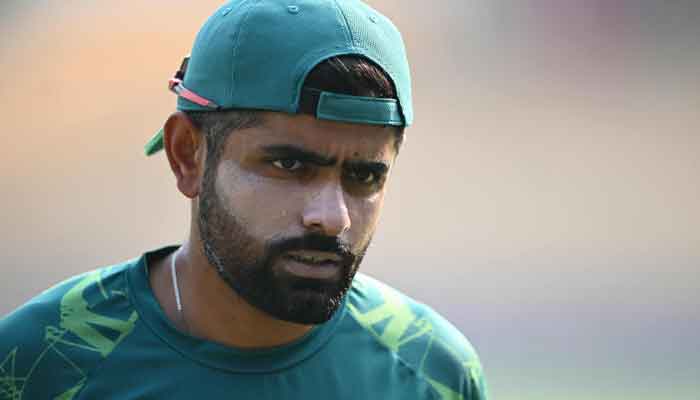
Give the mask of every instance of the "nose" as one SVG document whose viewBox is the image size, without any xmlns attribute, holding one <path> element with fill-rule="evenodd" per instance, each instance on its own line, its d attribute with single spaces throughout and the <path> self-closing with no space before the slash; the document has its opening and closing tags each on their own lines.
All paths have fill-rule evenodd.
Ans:
<svg viewBox="0 0 700 400">
<path fill-rule="evenodd" d="M 308 202 L 303 213 L 303 223 L 306 228 L 330 236 L 339 236 L 346 231 L 350 229 L 351 222 L 342 187 L 338 184 L 328 184 L 321 188 Z"/>
</svg>

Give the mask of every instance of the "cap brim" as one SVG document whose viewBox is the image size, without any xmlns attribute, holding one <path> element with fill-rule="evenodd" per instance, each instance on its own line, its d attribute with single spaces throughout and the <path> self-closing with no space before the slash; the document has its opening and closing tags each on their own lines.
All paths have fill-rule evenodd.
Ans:
<svg viewBox="0 0 700 400">
<path fill-rule="evenodd" d="M 150 156 L 154 154 L 163 149 L 164 146 L 163 141 L 163 137 L 164 131 L 161 127 L 157 132 L 148 142 L 144 147 L 145 153 L 146 156 Z"/>
</svg>

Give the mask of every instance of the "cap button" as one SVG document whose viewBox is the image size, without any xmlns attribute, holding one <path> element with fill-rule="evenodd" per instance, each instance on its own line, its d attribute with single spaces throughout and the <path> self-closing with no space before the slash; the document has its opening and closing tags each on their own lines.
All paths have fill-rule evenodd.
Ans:
<svg viewBox="0 0 700 400">
<path fill-rule="evenodd" d="M 372 23 L 377 23 L 377 17 L 374 15 L 370 15 L 369 18 Z"/>
<path fill-rule="evenodd" d="M 289 5 L 287 8 L 288 12 L 291 14 L 297 14 L 299 11 L 299 7 L 296 5 Z"/>
<path fill-rule="evenodd" d="M 226 16 L 228 14 L 232 11 L 232 8 L 231 7 L 227 7 L 222 10 L 222 16 Z"/>
</svg>

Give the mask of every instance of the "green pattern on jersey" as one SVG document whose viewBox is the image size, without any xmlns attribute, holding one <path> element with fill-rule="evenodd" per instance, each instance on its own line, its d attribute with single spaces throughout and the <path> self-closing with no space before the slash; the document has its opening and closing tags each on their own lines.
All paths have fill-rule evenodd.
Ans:
<svg viewBox="0 0 700 400">
<path fill-rule="evenodd" d="M 109 355 L 120 342 L 133 330 L 138 315 L 134 310 L 126 321 L 100 315 L 89 310 L 89 305 L 82 295 L 83 291 L 92 284 L 97 284 L 104 299 L 108 299 L 108 295 L 101 284 L 100 271 L 93 271 L 65 294 L 61 302 L 61 328 L 70 331 L 84 341 L 87 345 L 76 343 L 63 342 L 74 346 L 100 353 L 103 358 Z M 99 332 L 95 327 L 108 328 L 120 333 L 116 339 L 112 340 Z"/>
<path fill-rule="evenodd" d="M 353 304 L 349 303 L 348 308 L 352 316 L 366 329 L 391 351 L 401 356 L 401 347 L 420 339 L 428 342 L 420 356 L 421 362 L 417 369 L 441 396 L 442 400 L 465 400 L 463 395 L 446 385 L 432 378 L 430 371 L 425 370 L 425 361 L 429 356 L 434 344 L 438 343 L 460 361 L 465 373 L 471 382 L 477 385 L 483 381 L 481 365 L 477 358 L 468 359 L 450 343 L 438 335 L 429 319 L 417 315 L 406 302 L 403 296 L 393 289 L 374 280 L 374 287 L 378 289 L 384 302 L 364 312 Z M 357 280 L 354 285 L 360 290 L 365 290 L 363 281 Z M 380 325 L 385 327 L 382 332 L 374 328 Z M 470 347 L 469 343 L 464 343 L 466 348 Z"/>
<path fill-rule="evenodd" d="M 19 376 L 16 367 L 16 358 L 20 348 L 15 346 L 0 364 L 0 400 L 19 400 L 23 398 L 25 386 L 35 372 L 42 367 L 42 362 L 52 353 L 64 361 L 63 368 L 69 367 L 80 377 L 73 386 L 53 399 L 57 400 L 71 400 L 83 387 L 87 378 L 87 373 L 73 361 L 69 354 L 71 348 L 99 353 L 102 358 L 107 357 L 124 338 L 133 330 L 138 315 L 134 310 L 126 320 L 105 316 L 91 311 L 90 306 L 84 295 L 87 288 L 93 285 L 97 285 L 104 301 L 113 296 L 125 296 L 125 292 L 117 291 L 107 292 L 102 284 L 101 275 L 108 272 L 108 268 L 87 273 L 63 295 L 60 301 L 60 318 L 59 327 L 49 325 L 45 327 L 44 345 L 25 374 Z M 100 332 L 98 328 L 105 328 L 119 333 L 116 339 L 111 339 Z M 70 333 L 76 336 L 78 340 L 71 340 L 66 336 Z M 56 368 L 56 366 L 47 366 L 47 368 Z"/>
</svg>

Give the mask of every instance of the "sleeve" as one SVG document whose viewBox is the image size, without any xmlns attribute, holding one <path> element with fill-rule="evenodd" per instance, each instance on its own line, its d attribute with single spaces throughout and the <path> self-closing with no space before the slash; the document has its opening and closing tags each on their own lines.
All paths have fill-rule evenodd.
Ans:
<svg viewBox="0 0 700 400">
<path fill-rule="evenodd" d="M 378 337 L 380 342 L 389 348 L 396 356 L 415 369 L 418 375 L 430 385 L 436 398 L 442 400 L 487 400 L 487 391 L 480 360 L 471 344 L 459 330 L 443 317 L 431 308 L 406 296 L 382 283 L 364 275 L 360 275 L 360 280 L 356 279 L 353 289 L 354 297 L 351 311 L 360 324 L 366 326 Z M 381 334 L 373 331 L 371 327 L 381 321 L 386 321 Z"/>
<path fill-rule="evenodd" d="M 60 321 L 60 300 L 62 295 L 72 283 L 67 281 L 39 295 L 9 314 L 0 319 L 0 399 L 70 399 L 70 389 L 75 387 L 73 379 L 65 379 L 72 371 L 69 361 L 57 346 L 62 340 Z"/>
<path fill-rule="evenodd" d="M 421 305 L 423 317 L 431 331 L 429 350 L 426 354 L 422 369 L 424 374 L 439 393 L 442 400 L 487 400 L 488 396 L 486 383 L 481 362 L 473 346 L 459 330 L 443 317 L 427 306 Z"/>
<path fill-rule="evenodd" d="M 487 388 L 482 367 L 478 359 L 475 364 L 468 367 L 465 372 L 469 379 L 469 392 L 463 397 L 470 400 L 487 400 Z"/>
</svg>

